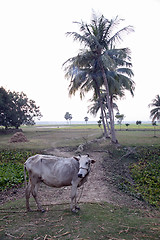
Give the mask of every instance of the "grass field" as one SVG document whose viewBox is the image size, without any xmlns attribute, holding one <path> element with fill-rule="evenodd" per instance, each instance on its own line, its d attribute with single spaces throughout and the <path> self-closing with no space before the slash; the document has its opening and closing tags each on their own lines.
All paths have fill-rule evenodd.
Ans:
<svg viewBox="0 0 160 240">
<path fill-rule="evenodd" d="M 144 240 L 153 240 L 160 239 L 160 214 L 158 210 L 151 209 L 146 210 L 138 209 L 130 209 L 126 207 L 115 206 L 107 203 L 91 203 L 81 204 L 81 211 L 77 214 L 72 214 L 69 210 L 68 205 L 54 205 L 46 206 L 48 210 L 44 214 L 34 211 L 30 213 L 26 213 L 25 206 L 25 201 L 24 198 L 16 201 L 6 203 L 0 206 L 0 240 L 7 240 L 13 239 L 48 240 L 60 239 L 65 240 L 97 240 L 101 239 L 124 240 Z M 92 140 L 102 135 L 102 130 L 95 125 L 73 125 L 69 126 L 63 126 L 58 128 L 57 126 L 42 126 L 24 127 L 22 128 L 29 141 L 25 143 L 9 143 L 9 139 L 14 134 L 4 135 L 0 135 L 0 150 L 6 149 L 11 150 L 16 149 L 14 150 L 22 149 L 27 150 L 42 151 L 45 149 L 60 147 L 64 147 L 76 149 L 79 144 L 87 143 Z M 148 126 L 131 126 L 130 124 L 128 132 L 124 130 L 126 126 L 122 126 L 121 132 L 118 125 L 116 133 L 119 143 L 123 146 L 160 146 L 160 134 L 159 127 L 157 127 L 156 137 L 154 137 L 153 127 Z M 102 150 L 110 148 L 110 141 L 107 140 L 99 145 Z M 34 201 L 31 204 L 34 210 L 36 209 Z M 94 143 L 91 148 L 94 149 Z M 95 145 L 95 149 L 99 146 Z"/>
<path fill-rule="evenodd" d="M 25 143 L 9 143 L 9 139 L 14 134 L 7 134 L 9 135 L 1 134 L 0 137 L 0 149 L 12 149 L 16 148 L 23 149 L 34 149 L 39 150 L 48 148 L 70 146 L 74 146 L 74 147 L 96 138 L 102 136 L 102 130 L 96 125 L 91 125 L 66 125 L 58 127 L 54 125 L 42 126 L 22 127 L 23 131 L 27 138 L 28 138 L 29 142 Z M 117 130 L 116 133 L 120 144 L 129 146 L 129 145 L 133 146 L 142 145 L 160 145 L 160 126 L 156 126 L 156 137 L 153 136 L 155 135 L 153 126 L 149 125 L 138 126 L 136 125 L 130 125 L 127 132 L 126 130 L 125 132 L 126 126 L 122 124 L 122 129 L 120 132 L 119 126 L 115 126 Z M 109 145 L 109 140 L 105 142 Z"/>
<path fill-rule="evenodd" d="M 137 239 L 141 240 L 146 239 L 154 240 L 159 239 L 159 232 L 160 228 L 159 223 L 159 215 L 146 211 L 135 209 L 130 209 L 123 207 L 114 206 L 106 203 L 93 203 L 81 204 L 81 210 L 78 214 L 74 214 L 69 211 L 67 205 L 52 205 L 48 206 L 48 211 L 43 214 L 35 211 L 27 214 L 25 211 L 24 199 L 9 203 L 1 207 L 0 218 L 1 223 L 0 232 L 0 240 L 19 239 L 42 240 L 46 239 L 51 240 L 58 239 L 69 240 L 84 240 L 91 239 L 89 240 L 110 239 L 129 240 Z"/>
</svg>

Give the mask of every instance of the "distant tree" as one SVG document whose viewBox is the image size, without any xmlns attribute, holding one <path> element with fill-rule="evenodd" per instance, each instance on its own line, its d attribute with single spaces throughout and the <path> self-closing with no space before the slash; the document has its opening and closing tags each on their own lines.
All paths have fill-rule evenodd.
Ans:
<svg viewBox="0 0 160 240">
<path fill-rule="evenodd" d="M 143 123 L 140 121 L 136 121 L 136 125 L 141 125 Z"/>
<path fill-rule="evenodd" d="M 128 131 L 128 128 L 130 124 L 128 123 L 125 124 L 127 128 L 126 131 Z"/>
<path fill-rule="evenodd" d="M 71 125 L 71 121 L 73 117 L 72 118 L 72 114 L 69 114 L 69 120 Z"/>
<path fill-rule="evenodd" d="M 97 122 L 100 129 L 101 127 L 101 121 L 102 123 L 101 119 L 98 121 Z"/>
<path fill-rule="evenodd" d="M 6 91 L 5 89 L 1 87 L 0 90 L 0 125 L 5 127 L 6 128 L 10 127 L 14 127 L 18 129 L 21 125 L 25 124 L 26 125 L 31 125 L 35 124 L 34 118 L 37 117 L 38 119 L 42 117 L 39 107 L 36 106 L 35 101 L 28 99 L 26 94 L 22 92 L 21 93 L 17 92 Z"/>
<path fill-rule="evenodd" d="M 86 115 L 86 117 L 84 119 L 86 123 L 86 125 L 89 119 Z"/>
<path fill-rule="evenodd" d="M 152 123 L 155 122 L 156 118 L 158 122 L 160 119 L 160 95 L 156 95 L 155 99 L 153 99 L 151 104 L 147 105 L 150 107 L 154 107 L 153 108 L 150 112 L 150 116 L 152 119 Z"/>
<path fill-rule="evenodd" d="M 66 120 L 68 124 L 68 121 L 70 117 L 70 113 L 68 112 L 66 112 L 64 117 Z"/>
<path fill-rule="evenodd" d="M 68 124 L 70 120 L 70 124 L 73 117 L 71 116 L 73 115 L 68 112 L 66 112 L 64 117 L 66 120 Z"/>
<path fill-rule="evenodd" d="M 154 125 L 154 137 L 156 137 L 156 127 L 157 125 L 155 120 L 154 122 L 152 122 L 153 127 Z"/>
<path fill-rule="evenodd" d="M 121 125 L 124 118 L 125 117 L 124 114 L 120 114 L 118 111 L 116 115 L 115 114 L 116 119 L 117 117 L 118 123 L 120 126 L 120 131 L 121 129 Z"/>
<path fill-rule="evenodd" d="M 0 89 L 0 125 L 5 127 L 6 129 L 11 126 L 11 114 L 12 104 L 11 99 L 8 92 L 2 87 Z"/>
</svg>

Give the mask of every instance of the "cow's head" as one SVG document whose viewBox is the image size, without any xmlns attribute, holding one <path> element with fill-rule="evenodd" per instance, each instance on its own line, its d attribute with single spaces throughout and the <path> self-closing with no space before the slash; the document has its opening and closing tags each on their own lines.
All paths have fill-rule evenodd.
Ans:
<svg viewBox="0 0 160 240">
<path fill-rule="evenodd" d="M 78 177 L 80 178 L 84 178 L 90 171 L 90 166 L 92 162 L 92 164 L 95 163 L 95 160 L 89 158 L 89 155 L 80 155 L 82 156 L 74 157 L 79 163 L 79 168 Z"/>
</svg>

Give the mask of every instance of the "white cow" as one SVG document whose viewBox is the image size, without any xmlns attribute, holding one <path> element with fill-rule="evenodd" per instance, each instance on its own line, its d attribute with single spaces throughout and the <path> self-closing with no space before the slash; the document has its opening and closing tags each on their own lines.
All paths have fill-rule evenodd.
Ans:
<svg viewBox="0 0 160 240">
<path fill-rule="evenodd" d="M 48 155 L 40 155 L 38 154 L 29 158 L 28 158 L 24 165 L 24 171 L 26 190 L 25 189 L 26 203 L 26 207 L 29 212 L 31 210 L 29 204 L 30 193 L 32 193 L 37 205 L 39 211 L 44 211 L 40 204 L 37 196 L 38 188 L 39 184 L 42 182 L 47 185 L 53 187 L 59 188 L 65 186 L 72 186 L 71 193 L 71 209 L 74 213 L 79 209 L 77 205 L 76 195 L 77 191 L 77 187 L 80 187 L 83 183 L 87 181 L 87 177 L 90 171 L 90 165 L 96 161 L 90 159 L 88 155 L 84 155 L 76 157 L 67 158 L 59 157 Z M 26 169 L 29 175 L 29 181 L 27 185 L 26 178 Z M 74 200 L 74 205 L 73 203 Z"/>
</svg>

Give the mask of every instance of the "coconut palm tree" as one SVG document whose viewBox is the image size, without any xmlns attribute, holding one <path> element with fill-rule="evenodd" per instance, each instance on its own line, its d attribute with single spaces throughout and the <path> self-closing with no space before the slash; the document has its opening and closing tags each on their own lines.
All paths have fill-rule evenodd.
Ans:
<svg viewBox="0 0 160 240">
<path fill-rule="evenodd" d="M 157 120 L 159 121 L 160 119 L 160 95 L 156 95 L 155 99 L 153 99 L 151 104 L 147 105 L 150 107 L 154 107 L 153 108 L 150 112 L 150 116 L 152 119 L 152 123 L 154 123 L 156 119 Z"/>
<path fill-rule="evenodd" d="M 86 123 L 86 126 L 89 119 L 87 116 L 85 117 L 84 118 L 84 119 Z"/>
<path fill-rule="evenodd" d="M 116 32 L 114 30 L 121 21 L 118 17 L 109 21 L 103 15 L 99 18 L 94 15 L 90 25 L 83 22 L 77 23 L 80 27 L 81 34 L 74 32 L 68 32 L 67 35 L 72 36 L 74 40 L 78 41 L 83 44 L 84 48 L 77 56 L 69 59 L 64 63 L 66 73 L 66 77 L 70 79 L 69 93 L 74 94 L 76 90 L 80 90 L 81 98 L 85 93 L 91 89 L 96 89 L 96 93 L 99 94 L 98 88 L 104 84 L 106 90 L 106 94 L 108 105 L 109 118 L 110 118 L 112 142 L 116 143 L 117 141 L 115 134 L 114 123 L 113 109 L 112 102 L 112 95 L 110 95 L 109 77 L 108 79 L 109 73 L 114 72 L 117 67 L 121 67 L 121 73 L 125 73 L 126 77 L 131 73 L 127 68 L 131 67 L 129 52 L 127 48 L 120 49 L 116 49 L 115 46 L 116 41 L 122 40 L 122 34 L 126 32 L 127 33 L 134 30 L 131 26 L 125 27 Z M 123 88 L 122 87 L 123 83 L 119 78 L 119 87 Z M 118 81 L 115 78 L 110 75 L 110 80 Z"/>
<path fill-rule="evenodd" d="M 100 98 L 96 98 L 96 96 L 95 96 L 91 99 L 89 100 L 93 103 L 89 106 L 88 110 L 89 108 L 88 112 L 93 115 L 96 116 L 99 110 L 101 110 L 101 116 L 103 125 L 104 129 L 104 134 L 105 132 L 105 127 L 104 125 L 107 125 L 108 133 L 107 132 L 107 137 L 109 136 L 110 130 L 109 124 L 108 121 L 108 107 L 106 95 L 106 91 L 103 89 L 101 89 L 100 91 L 101 95 L 100 93 Z M 113 110 L 114 108 L 117 112 L 118 111 L 118 107 L 116 103 L 115 102 L 111 105 L 113 105 Z M 117 98 L 116 96 L 112 97 L 116 100 Z M 105 133 L 104 135 L 106 136 Z M 104 117 L 104 121 L 103 119 Z"/>
<path fill-rule="evenodd" d="M 106 113 L 105 110 L 106 106 L 105 106 L 101 95 L 98 99 L 95 95 L 92 99 L 89 100 L 94 103 L 90 105 L 89 108 L 88 112 L 94 116 L 96 116 L 98 111 L 100 110 L 101 112 L 101 120 L 103 124 L 104 134 L 104 135 L 106 138 L 110 138 L 109 135 L 109 126 L 107 120 L 107 118 L 105 122 L 106 115 L 105 117 Z M 108 130 L 107 132 L 106 124 L 107 124 Z"/>
</svg>

